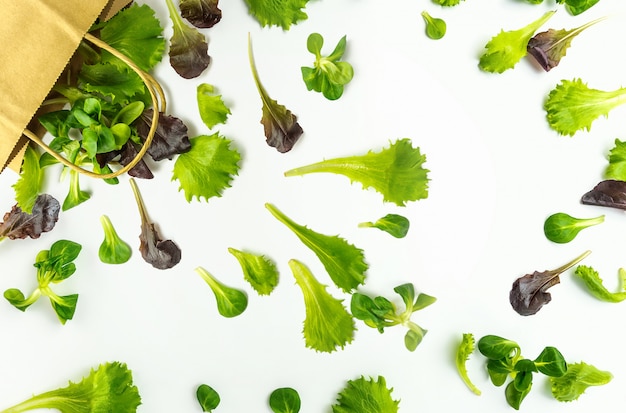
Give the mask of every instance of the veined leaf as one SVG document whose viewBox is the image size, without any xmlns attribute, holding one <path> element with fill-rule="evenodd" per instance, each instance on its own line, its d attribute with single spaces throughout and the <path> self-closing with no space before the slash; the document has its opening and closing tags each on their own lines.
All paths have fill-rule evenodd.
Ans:
<svg viewBox="0 0 626 413">
<path fill-rule="evenodd" d="M 287 108 L 271 98 L 261 83 L 259 77 L 252 52 L 250 37 L 248 37 L 248 47 L 249 61 L 255 83 L 262 101 L 262 117 L 261 122 L 263 125 L 267 144 L 272 147 L 275 147 L 279 152 L 284 153 L 290 151 L 302 134 L 303 130 L 297 121 L 297 117 L 293 114 Z"/>
<path fill-rule="evenodd" d="M 231 141 L 216 133 L 212 135 L 202 135 L 191 139 L 191 150 L 179 155 L 175 162 L 172 179 L 178 180 L 185 195 L 185 199 L 190 203 L 194 196 L 199 200 L 203 197 L 207 200 L 212 197 L 221 195 L 224 189 L 229 188 L 233 177 L 239 170 L 240 153 L 230 147 Z"/>
</svg>

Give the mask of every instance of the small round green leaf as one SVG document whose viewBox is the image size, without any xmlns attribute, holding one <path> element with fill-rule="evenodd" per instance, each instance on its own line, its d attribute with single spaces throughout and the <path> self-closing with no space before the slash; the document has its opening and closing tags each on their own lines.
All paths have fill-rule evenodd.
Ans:
<svg viewBox="0 0 626 413">
<path fill-rule="evenodd" d="M 210 386 L 205 384 L 201 384 L 197 389 L 196 394 L 198 401 L 204 412 L 210 412 L 218 406 L 220 402 L 220 397 L 218 393 Z"/>
<path fill-rule="evenodd" d="M 312 33 L 308 36 L 307 41 L 307 50 L 312 53 L 318 55 L 320 52 L 323 45 L 323 38 L 321 34 L 317 33 Z"/>
<path fill-rule="evenodd" d="M 275 389 L 271 394 L 269 400 L 269 406 L 274 413 L 297 413 L 300 411 L 301 401 L 299 394 L 295 389 L 288 387 Z"/>
</svg>

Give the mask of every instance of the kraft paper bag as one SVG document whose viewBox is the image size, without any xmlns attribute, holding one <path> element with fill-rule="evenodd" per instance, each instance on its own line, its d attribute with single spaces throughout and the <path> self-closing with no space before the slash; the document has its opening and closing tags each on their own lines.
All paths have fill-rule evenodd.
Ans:
<svg viewBox="0 0 626 413">
<path fill-rule="evenodd" d="M 68 63 L 86 32 L 98 17 L 108 19 L 133 0 L 0 0 L 0 60 L 2 67 L 0 74 L 0 173 L 8 166 L 14 171 L 19 172 L 24 151 L 30 140 L 21 134 L 30 125 L 31 130 L 40 136 L 45 132 L 34 119 L 37 112 Z"/>
</svg>

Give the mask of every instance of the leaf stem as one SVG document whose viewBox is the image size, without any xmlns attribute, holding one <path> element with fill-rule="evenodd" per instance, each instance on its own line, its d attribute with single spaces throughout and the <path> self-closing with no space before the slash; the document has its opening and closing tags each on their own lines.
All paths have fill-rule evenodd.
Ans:
<svg viewBox="0 0 626 413">
<path fill-rule="evenodd" d="M 573 260 L 562 266 L 552 271 L 550 271 L 556 275 L 560 274 L 571 268 L 577 264 L 589 255 L 592 251 L 588 250 L 583 253 Z"/>
<path fill-rule="evenodd" d="M 550 50 L 558 45 L 562 42 L 577 35 L 584 30 L 593 25 L 608 18 L 610 16 L 604 16 L 599 18 L 598 18 L 580 26 L 569 31 L 566 35 L 550 46 L 547 50 Z"/>
<path fill-rule="evenodd" d="M 142 224 L 146 224 L 149 223 L 149 219 L 142 197 L 140 193 L 137 185 L 134 179 L 130 177 L 129 182 L 136 200 L 141 218 Z"/>
<path fill-rule="evenodd" d="M 252 49 L 251 36 L 248 31 L 248 54 L 250 67 L 252 72 L 255 84 L 263 102 L 264 106 L 271 107 L 271 102 L 268 102 L 268 95 L 262 84 L 261 84 L 254 57 Z"/>
</svg>

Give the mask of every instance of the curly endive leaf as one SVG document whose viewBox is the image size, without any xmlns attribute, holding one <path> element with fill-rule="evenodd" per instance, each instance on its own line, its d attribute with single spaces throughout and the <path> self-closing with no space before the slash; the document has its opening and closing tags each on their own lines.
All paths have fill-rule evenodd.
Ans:
<svg viewBox="0 0 626 413">
<path fill-rule="evenodd" d="M 212 197 L 221 195 L 223 190 L 229 187 L 234 175 L 238 174 L 240 156 L 239 152 L 230 148 L 231 141 L 216 133 L 212 135 L 202 135 L 191 139 L 191 151 L 179 155 L 174 166 L 172 180 L 177 179 L 180 183 L 180 189 L 184 190 L 187 202 L 191 201 L 195 195 L 200 200 L 203 196 L 207 200 Z"/>
<path fill-rule="evenodd" d="M 363 377 L 355 380 L 349 380 L 343 390 L 339 393 L 337 401 L 332 407 L 332 413 L 394 413 L 398 412 L 399 406 L 399 400 L 393 400 L 391 394 L 394 388 L 387 388 L 385 378 L 379 375 L 376 382 L 372 377 L 368 380 Z"/>
<path fill-rule="evenodd" d="M 307 19 L 308 15 L 301 10 L 307 5 L 308 0 L 245 0 L 250 14 L 263 26 L 279 26 L 288 31 L 291 25 L 303 20 Z"/>
</svg>

